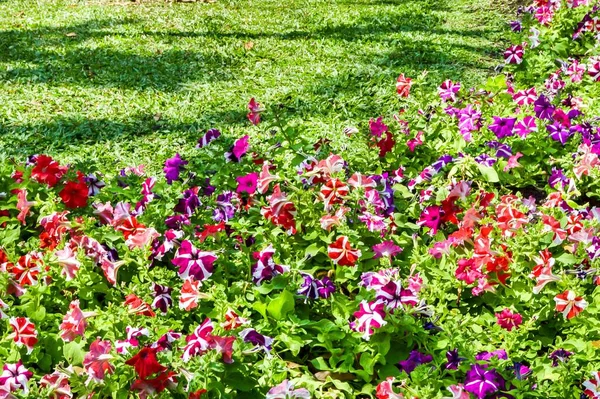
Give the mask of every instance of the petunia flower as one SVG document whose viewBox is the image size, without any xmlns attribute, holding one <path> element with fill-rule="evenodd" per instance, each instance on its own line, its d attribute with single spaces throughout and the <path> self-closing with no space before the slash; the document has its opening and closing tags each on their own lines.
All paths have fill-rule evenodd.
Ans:
<svg viewBox="0 0 600 399">
<path fill-rule="evenodd" d="M 222 359 L 224 363 L 229 364 L 233 363 L 233 360 L 232 356 L 233 352 L 233 344 L 236 338 L 233 336 L 227 336 L 223 337 L 217 336 L 211 336 L 210 343 L 210 347 L 215 350 L 222 355 Z"/>
<path fill-rule="evenodd" d="M 440 224 L 440 206 L 430 206 L 425 208 L 421 214 L 420 218 L 416 223 L 418 226 L 430 228 L 428 234 L 432 236 L 436 234 Z"/>
<path fill-rule="evenodd" d="M 271 388 L 266 395 L 265 399 L 310 399 L 311 397 L 310 393 L 307 389 L 303 388 L 295 389 L 294 385 L 290 381 L 286 379 L 276 386 Z"/>
<path fill-rule="evenodd" d="M 389 128 L 383 121 L 383 116 L 382 118 L 381 116 L 376 119 L 371 118 L 369 122 L 369 128 L 371 132 L 371 135 L 377 137 L 381 137 L 384 133 L 388 132 Z"/>
<path fill-rule="evenodd" d="M 573 291 L 567 290 L 562 293 L 555 296 L 554 300 L 556 304 L 555 310 L 562 313 L 565 318 L 569 320 L 573 318 L 583 311 L 588 305 L 588 304 L 583 297 L 578 297 Z"/>
<path fill-rule="evenodd" d="M 411 78 L 405 77 L 405 76 L 402 72 L 397 79 L 396 85 L 396 89 L 397 93 L 400 97 L 405 97 L 405 98 L 409 97 L 410 91 L 411 85 L 412 87 L 412 82 Z"/>
<path fill-rule="evenodd" d="M 561 348 L 554 351 L 549 355 L 549 357 L 552 361 L 552 367 L 557 367 L 559 364 L 559 362 L 563 363 L 567 361 L 573 354 L 573 353 Z"/>
<path fill-rule="evenodd" d="M 357 262 L 361 255 L 361 251 L 358 249 L 353 249 L 349 241 L 348 237 L 344 236 L 340 236 L 336 241 L 328 246 L 328 255 L 334 264 L 342 266 L 355 266 Z"/>
<path fill-rule="evenodd" d="M 67 172 L 67 167 L 62 166 L 50 157 L 45 155 L 37 155 L 35 158 L 35 166 L 32 168 L 31 177 L 41 183 L 46 184 L 50 187 L 54 187 Z"/>
<path fill-rule="evenodd" d="M 102 340 L 98 338 L 91 343 L 88 353 L 85 354 L 83 362 L 84 369 L 89 377 L 88 382 L 92 380 L 96 382 L 102 382 L 107 374 L 112 374 L 114 371 L 114 367 L 109 361 L 114 357 L 110 354 L 112 347 L 111 342 L 107 340 Z"/>
<path fill-rule="evenodd" d="M 444 397 L 441 399 L 471 399 L 471 398 L 470 394 L 466 391 L 464 385 L 460 383 L 459 384 L 453 385 L 452 385 L 447 388 L 453 396 L 451 397 Z"/>
<path fill-rule="evenodd" d="M 251 268 L 253 282 L 258 285 L 265 281 L 269 281 L 276 276 L 290 271 L 288 266 L 276 264 L 273 258 L 275 251 L 271 243 L 268 247 L 258 252 L 253 252 L 253 257 L 256 261 Z"/>
<path fill-rule="evenodd" d="M 178 153 L 172 158 L 166 159 L 163 170 L 168 184 L 172 184 L 175 181 L 179 180 L 180 176 L 181 170 L 184 166 L 188 164 L 188 161 L 181 159 L 180 155 Z"/>
<path fill-rule="evenodd" d="M 159 363 L 156 356 L 157 350 L 156 348 L 144 347 L 134 356 L 126 361 L 125 364 L 133 367 L 140 378 L 144 380 L 153 375 L 167 370 L 167 368 Z"/>
<path fill-rule="evenodd" d="M 393 384 L 395 381 L 395 377 L 387 377 L 386 379 L 377 385 L 376 392 L 376 399 L 404 399 L 404 396 L 400 393 L 394 392 Z"/>
<path fill-rule="evenodd" d="M 240 176 L 236 177 L 236 181 L 238 182 L 237 192 L 240 193 L 246 192 L 250 195 L 254 194 L 257 188 L 259 174 L 256 172 L 251 173 L 246 174 L 248 175 Z"/>
<path fill-rule="evenodd" d="M 211 336 L 214 326 L 210 318 L 206 318 L 203 323 L 196 328 L 193 333 L 186 337 L 186 345 L 183 350 L 182 358 L 184 362 L 187 362 L 194 356 L 202 355 L 210 349 Z"/>
<path fill-rule="evenodd" d="M 248 104 L 248 110 L 250 111 L 247 115 L 248 118 L 250 122 L 254 125 L 258 125 L 260 122 L 260 113 L 264 111 L 264 110 L 261 106 L 255 99 L 256 98 L 251 98 Z"/>
<path fill-rule="evenodd" d="M 486 365 L 473 364 L 467 374 L 464 384 L 465 390 L 474 394 L 479 399 L 483 399 L 488 395 L 497 392 L 503 382 L 503 379 L 495 369 L 488 369 Z"/>
<path fill-rule="evenodd" d="M 513 328 L 518 328 L 518 326 L 522 324 L 522 316 L 517 313 L 513 313 L 510 309 L 506 308 L 499 313 L 495 314 L 497 322 L 500 326 L 510 332 Z"/>
<path fill-rule="evenodd" d="M 152 284 L 154 299 L 151 306 L 156 309 L 160 309 L 163 314 L 167 313 L 167 309 L 171 306 L 173 301 L 171 296 L 172 288 L 170 287 L 161 285 L 153 282 Z"/>
<path fill-rule="evenodd" d="M 488 126 L 488 129 L 494 133 L 498 139 L 500 139 L 514 135 L 515 133 L 513 130 L 516 122 L 516 118 L 505 118 L 494 116 L 493 119 L 493 123 Z"/>
<path fill-rule="evenodd" d="M 21 360 L 16 363 L 11 364 L 6 362 L 0 375 L 0 386 L 8 387 L 10 391 L 14 391 L 18 389 L 22 390 L 24 395 L 29 395 L 28 384 L 29 380 L 33 377 L 33 373 L 24 367 Z M 3 397 L 9 398 L 8 395 Z M 0 393 L 2 393 L 1 389 Z"/>
<path fill-rule="evenodd" d="M 359 306 L 359 310 L 354 313 L 355 320 L 350 323 L 350 328 L 355 331 L 363 333 L 362 338 L 368 341 L 371 335 L 375 334 L 375 330 L 388 323 L 384 320 L 385 316 L 384 303 L 380 301 L 370 302 L 363 300 Z"/>
<path fill-rule="evenodd" d="M 201 281 L 196 280 L 188 276 L 185 280 L 181 289 L 179 300 L 179 308 L 188 311 L 192 310 L 198 306 L 198 301 L 201 297 L 199 290 L 199 286 L 201 286 Z"/>
<path fill-rule="evenodd" d="M 554 112 L 555 108 L 550 102 L 546 96 L 542 94 L 534 103 L 534 111 L 537 117 L 541 119 L 551 120 Z"/>
<path fill-rule="evenodd" d="M 18 347 L 25 346 L 27 349 L 27 353 L 30 354 L 38 341 L 38 333 L 36 329 L 34 324 L 27 318 L 23 317 L 13 317 L 9 319 L 9 323 L 13 330 L 13 333 L 9 334 L 7 338 L 12 338 Z"/>
<path fill-rule="evenodd" d="M 71 399 L 73 396 L 69 382 L 69 375 L 63 372 L 58 371 L 54 371 L 53 373 L 44 375 L 40 380 L 40 386 L 48 391 L 48 398 L 55 399 Z M 2 397 L 1 393 L 0 397 Z"/>
<path fill-rule="evenodd" d="M 95 312 L 83 312 L 79 306 L 79 300 L 73 300 L 69 306 L 69 310 L 63 318 L 62 322 L 59 327 L 60 333 L 60 337 L 66 342 L 71 342 L 78 336 L 84 336 L 85 330 L 87 326 L 86 318 L 93 316 Z"/>
<path fill-rule="evenodd" d="M 583 394 L 589 398 L 595 399 L 600 398 L 600 372 L 596 371 L 591 373 L 592 377 L 588 380 L 584 381 L 582 385 L 583 389 Z"/>
<path fill-rule="evenodd" d="M 452 349 L 454 350 L 447 351 L 446 354 L 447 362 L 444 367 L 445 369 L 452 370 L 457 370 L 459 366 L 461 361 L 466 360 L 465 358 L 459 356 L 458 351 L 458 349 Z"/>
<path fill-rule="evenodd" d="M 508 47 L 506 51 L 504 53 L 504 57 L 505 61 L 509 64 L 519 64 L 523 61 L 524 50 L 522 45 L 513 45 L 509 47 Z"/>
<path fill-rule="evenodd" d="M 458 82 L 455 83 L 450 80 L 447 80 L 442 83 L 438 89 L 438 92 L 442 100 L 446 102 L 449 101 L 456 101 L 457 95 L 462 85 Z"/>
<path fill-rule="evenodd" d="M 188 240 L 183 240 L 180 246 L 171 262 L 175 265 L 179 267 L 178 273 L 179 277 L 185 280 L 190 276 L 201 281 L 205 280 L 212 275 L 214 268 L 214 263 L 218 256 L 211 252 L 200 251 Z"/>
<path fill-rule="evenodd" d="M 227 161 L 232 162 L 240 162 L 241 158 L 246 154 L 249 148 L 249 136 L 245 135 L 235 141 L 229 152 L 225 153 L 225 157 Z"/>
<path fill-rule="evenodd" d="M 372 249 L 375 253 L 374 260 L 382 257 L 386 257 L 390 258 L 390 259 L 403 251 L 402 248 L 394 244 L 394 242 L 390 240 L 372 246 Z"/>
<path fill-rule="evenodd" d="M 405 371 L 409 376 L 415 368 L 420 365 L 432 362 L 433 360 L 432 355 L 422 353 L 416 350 L 410 351 L 409 357 L 405 360 L 400 361 L 396 366 L 400 371 Z"/>
<path fill-rule="evenodd" d="M 205 147 L 213 141 L 220 137 L 222 133 L 218 130 L 213 128 L 214 129 L 209 129 L 198 141 L 196 148 L 201 148 Z"/>
<path fill-rule="evenodd" d="M 221 323 L 221 327 L 222 327 L 226 330 L 230 330 L 235 329 L 242 326 L 251 323 L 248 319 L 240 317 L 233 309 L 229 308 L 226 312 L 224 316 L 225 322 Z"/>
<path fill-rule="evenodd" d="M 256 330 L 251 328 L 247 328 L 240 332 L 239 335 L 243 340 L 245 342 L 254 344 L 254 349 L 252 349 L 252 352 L 263 350 L 267 353 L 271 352 L 273 342 L 273 338 L 260 334 Z"/>
</svg>

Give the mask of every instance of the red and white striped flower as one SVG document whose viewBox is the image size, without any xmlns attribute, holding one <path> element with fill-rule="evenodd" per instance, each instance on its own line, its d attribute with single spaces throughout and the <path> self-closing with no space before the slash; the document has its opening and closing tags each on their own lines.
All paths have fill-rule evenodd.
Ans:
<svg viewBox="0 0 600 399">
<path fill-rule="evenodd" d="M 344 197 L 348 195 L 349 191 L 348 186 L 340 180 L 336 178 L 331 178 L 320 188 L 319 198 L 324 202 L 325 210 L 330 210 L 333 204 L 343 203 Z"/>
<path fill-rule="evenodd" d="M 7 337 L 13 339 L 17 346 L 26 346 L 28 354 L 32 352 L 35 345 L 38 341 L 38 334 L 33 323 L 27 318 L 22 317 L 14 317 L 9 320 L 9 325 L 13 328 L 13 332 Z"/>
<path fill-rule="evenodd" d="M 333 263 L 337 265 L 344 266 L 355 266 L 356 262 L 357 262 L 361 255 L 361 251 L 358 249 L 353 249 L 349 241 L 348 237 L 344 236 L 340 236 L 336 241 L 328 246 L 328 254 Z"/>
<path fill-rule="evenodd" d="M 584 389 L 583 388 L 583 393 L 589 398 L 596 399 L 600 398 L 600 372 L 596 371 L 591 373 L 592 377 L 588 380 L 584 381 L 582 385 Z"/>
<path fill-rule="evenodd" d="M 240 317 L 234 310 L 230 308 L 225 314 L 225 322 L 221 323 L 221 327 L 222 327 L 226 330 L 230 330 L 235 329 L 244 325 L 249 324 L 249 320 L 245 318 Z"/>
<path fill-rule="evenodd" d="M 411 78 L 407 78 L 404 74 L 399 74 L 401 75 L 397 78 L 396 87 L 397 92 L 400 97 L 409 97 L 410 91 L 411 85 L 412 87 L 412 82 Z"/>
<path fill-rule="evenodd" d="M 84 336 L 84 333 L 87 326 L 86 318 L 93 316 L 95 312 L 84 312 L 80 309 L 79 300 L 73 300 L 69 306 L 69 310 L 65 316 L 59 328 L 61 337 L 64 341 L 69 342 L 73 341 L 78 336 Z"/>
<path fill-rule="evenodd" d="M 21 256 L 16 264 L 11 264 L 7 265 L 7 271 L 14 279 L 18 283 L 23 286 L 32 285 L 36 285 L 38 282 L 38 276 L 42 269 L 43 263 L 41 254 L 36 252 L 32 252 L 25 255 Z"/>
<path fill-rule="evenodd" d="M 582 297 L 578 297 L 573 291 L 568 290 L 555 296 L 554 300 L 556 304 L 555 310 L 562 313 L 565 318 L 569 320 L 573 318 L 583 311 L 588 305 L 588 304 Z"/>
<path fill-rule="evenodd" d="M 270 174 L 269 168 L 270 164 L 266 162 L 262 164 L 262 169 L 258 177 L 257 184 L 257 191 L 261 194 L 267 193 L 270 183 L 279 179 L 279 176 Z"/>
<path fill-rule="evenodd" d="M 48 390 L 49 394 L 48 399 L 69 399 L 73 397 L 67 374 L 57 371 L 56 371 L 51 374 L 48 374 L 42 377 L 40 381 L 40 386 Z"/>
</svg>

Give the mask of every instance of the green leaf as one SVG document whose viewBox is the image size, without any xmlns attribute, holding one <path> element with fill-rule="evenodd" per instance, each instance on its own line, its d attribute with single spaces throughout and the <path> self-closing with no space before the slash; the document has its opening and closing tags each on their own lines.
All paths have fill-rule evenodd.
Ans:
<svg viewBox="0 0 600 399">
<path fill-rule="evenodd" d="M 82 364 L 84 357 L 84 352 L 82 346 L 77 342 L 73 341 L 65 344 L 63 348 L 63 353 L 65 358 L 69 364 L 73 365 L 77 365 Z"/>
<path fill-rule="evenodd" d="M 495 169 L 492 167 L 487 166 L 479 164 L 477 164 L 478 168 L 480 171 L 485 180 L 492 183 L 497 182 L 499 182 L 499 178 L 497 173 Z"/>
<path fill-rule="evenodd" d="M 295 300 L 293 294 L 286 290 L 284 290 L 273 300 L 269 303 L 267 307 L 267 311 L 271 316 L 277 320 L 281 320 L 290 312 L 294 311 L 295 305 Z"/>
</svg>

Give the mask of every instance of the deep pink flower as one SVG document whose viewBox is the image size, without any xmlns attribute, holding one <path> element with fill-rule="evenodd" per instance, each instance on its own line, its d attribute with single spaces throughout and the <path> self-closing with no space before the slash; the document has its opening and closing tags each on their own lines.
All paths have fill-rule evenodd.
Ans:
<svg viewBox="0 0 600 399">
<path fill-rule="evenodd" d="M 260 113 L 264 111 L 264 110 L 261 106 L 255 99 L 256 98 L 251 98 L 251 99 L 248 104 L 248 108 L 250 112 L 247 115 L 248 118 L 250 122 L 254 125 L 256 125 L 260 123 Z"/>
<path fill-rule="evenodd" d="M 379 118 L 375 119 L 371 118 L 369 122 L 369 127 L 372 135 L 376 137 L 381 137 L 383 133 L 387 132 L 389 129 L 387 125 L 383 122 L 383 117 L 380 116 Z"/>
<path fill-rule="evenodd" d="M 89 376 L 89 379 L 101 383 L 107 374 L 112 374 L 114 371 L 114 367 L 109 361 L 114 357 L 110 354 L 112 347 L 111 342 L 107 340 L 102 340 L 98 338 L 93 342 L 91 343 L 89 351 L 84 357 L 83 364 L 85 370 Z"/>
<path fill-rule="evenodd" d="M 501 312 L 495 314 L 496 318 L 497 318 L 497 322 L 500 326 L 510 332 L 514 327 L 515 328 L 522 324 L 522 316 L 517 313 L 513 313 L 510 309 L 506 308 Z"/>
<path fill-rule="evenodd" d="M 260 175 L 256 172 L 248 174 L 244 176 L 240 176 L 236 177 L 236 181 L 238 182 L 238 186 L 236 191 L 239 193 L 246 192 L 251 195 L 254 194 L 257 188 L 258 176 Z"/>
<path fill-rule="evenodd" d="M 358 311 L 354 313 L 355 320 L 350 323 L 350 327 L 355 331 L 363 333 L 362 337 L 366 340 L 370 340 L 370 336 L 374 334 L 375 330 L 388 323 L 384 319 L 385 316 L 384 303 L 379 301 L 373 302 L 368 302 L 364 300 L 360 303 L 360 307 Z"/>
<path fill-rule="evenodd" d="M 394 244 L 393 241 L 386 241 L 379 244 L 374 245 L 372 248 L 375 253 L 374 260 L 382 257 L 388 257 L 390 258 L 402 252 L 402 248 Z"/>
<path fill-rule="evenodd" d="M 9 387 L 10 391 L 14 391 L 18 389 L 22 389 L 25 396 L 29 393 L 28 388 L 28 381 L 33 377 L 33 373 L 24 367 L 20 359 L 17 363 L 13 364 L 5 363 L 3 367 L 3 371 L 0 375 L 0 386 L 5 386 Z M 3 393 L 1 389 L 0 393 Z"/>
<path fill-rule="evenodd" d="M 440 224 L 440 206 L 429 206 L 424 209 L 419 220 L 416 224 L 422 227 L 429 227 L 429 235 L 435 235 Z"/>
</svg>

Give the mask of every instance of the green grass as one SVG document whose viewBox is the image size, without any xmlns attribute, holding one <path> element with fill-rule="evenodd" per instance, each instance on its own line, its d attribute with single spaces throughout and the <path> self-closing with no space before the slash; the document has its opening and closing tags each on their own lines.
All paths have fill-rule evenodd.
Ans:
<svg viewBox="0 0 600 399">
<path fill-rule="evenodd" d="M 115 1 L 0 0 L 0 155 L 4 158 L 44 152 L 72 162 L 86 162 L 107 171 L 133 162 L 157 165 L 181 147 L 190 148 L 203 131 L 214 126 L 229 135 L 238 136 L 248 131 L 249 122 L 245 118 L 247 101 L 252 97 L 264 104 L 286 104 L 293 112 L 295 123 L 301 124 L 304 134 L 332 137 L 338 135 L 345 126 L 358 124 L 381 114 L 394 112 L 396 106 L 394 80 L 402 72 L 413 77 L 428 69 L 427 81 L 432 87 L 448 77 L 467 86 L 481 83 L 499 61 L 507 17 L 489 0 L 220 0 L 213 4 Z M 249 51 L 244 45 L 251 42 L 255 45 Z"/>
</svg>

